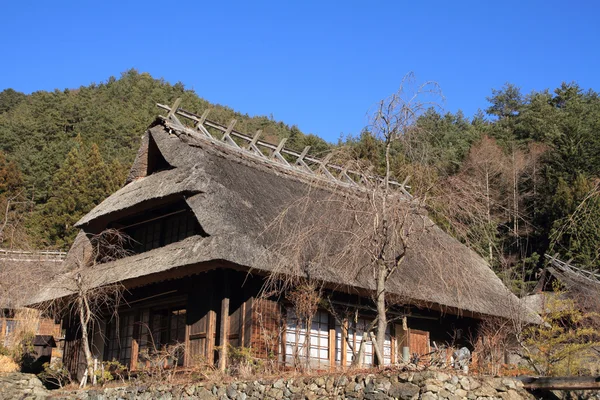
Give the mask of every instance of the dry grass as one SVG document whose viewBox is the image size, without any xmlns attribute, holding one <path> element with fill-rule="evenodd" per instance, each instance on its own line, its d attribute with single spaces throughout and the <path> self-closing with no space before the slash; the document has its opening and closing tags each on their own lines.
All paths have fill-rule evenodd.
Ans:
<svg viewBox="0 0 600 400">
<path fill-rule="evenodd" d="M 16 372 L 20 370 L 20 368 L 18 364 L 14 362 L 12 358 L 8 356 L 0 355 L 0 373 L 3 373 Z"/>
</svg>

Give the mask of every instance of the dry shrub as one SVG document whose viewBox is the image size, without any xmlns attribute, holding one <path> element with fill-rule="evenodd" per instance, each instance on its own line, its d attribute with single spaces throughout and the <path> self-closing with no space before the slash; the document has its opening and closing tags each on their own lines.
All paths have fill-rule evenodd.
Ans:
<svg viewBox="0 0 600 400">
<path fill-rule="evenodd" d="M 480 325 L 477 336 L 471 340 L 476 357 L 475 370 L 481 374 L 492 375 L 499 375 L 505 365 L 505 354 L 514 347 L 514 342 L 510 339 L 513 338 L 511 321 L 496 318 L 483 319 Z"/>
<path fill-rule="evenodd" d="M 0 355 L 0 373 L 16 372 L 20 370 L 20 366 L 12 359 L 12 357 L 4 355 Z"/>
<path fill-rule="evenodd" d="M 38 329 L 40 323 L 41 317 L 41 313 L 39 310 L 28 308 L 23 308 L 15 311 L 14 318 L 17 322 L 14 333 L 14 339 L 15 343 L 21 343 L 31 337 L 35 335 Z"/>
</svg>

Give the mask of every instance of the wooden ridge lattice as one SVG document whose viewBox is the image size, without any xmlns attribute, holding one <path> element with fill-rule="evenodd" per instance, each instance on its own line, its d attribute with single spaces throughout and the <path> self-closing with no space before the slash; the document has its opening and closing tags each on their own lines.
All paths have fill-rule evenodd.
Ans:
<svg viewBox="0 0 600 400">
<path fill-rule="evenodd" d="M 28 251 L 16 250 L 0 249 L 0 260 L 10 261 L 33 262 L 45 261 L 52 262 L 62 262 L 66 256 L 66 252 L 58 251 Z"/>
<path fill-rule="evenodd" d="M 234 129 L 237 121 L 234 119 L 226 126 L 214 121 L 207 119 L 210 109 L 206 110 L 201 116 L 178 107 L 181 101 L 179 97 L 171 107 L 157 103 L 158 108 L 168 111 L 167 119 L 180 129 L 189 133 L 195 137 L 215 143 L 219 142 L 224 143 L 237 150 L 251 154 L 257 158 L 267 162 L 274 162 L 285 168 L 290 168 L 305 174 L 314 176 L 319 175 L 331 181 L 347 186 L 358 187 L 376 182 L 383 183 L 383 178 L 356 171 L 347 166 L 336 165 L 330 161 L 334 154 L 329 152 L 323 159 L 308 155 L 311 146 L 306 146 L 301 153 L 285 147 L 287 138 L 283 138 L 277 145 L 259 139 L 263 130 L 259 130 L 252 136 L 245 134 Z M 409 188 L 407 184 L 409 176 L 402 183 L 392 180 L 387 181 L 391 187 L 397 189 L 410 198 Z M 193 128 L 185 126 L 176 116 L 183 117 L 195 122 Z M 209 128 L 222 132 L 222 138 L 216 138 L 209 132 Z M 243 144 L 239 144 L 234 138 Z"/>
<path fill-rule="evenodd" d="M 553 255 L 545 254 L 545 258 L 549 259 L 550 264 L 554 266 L 571 272 L 579 275 L 592 281 L 596 283 L 600 283 L 600 274 L 599 274 L 576 267 L 571 264 L 572 259 L 565 262 L 560 260 L 557 258 L 558 254 Z"/>
</svg>

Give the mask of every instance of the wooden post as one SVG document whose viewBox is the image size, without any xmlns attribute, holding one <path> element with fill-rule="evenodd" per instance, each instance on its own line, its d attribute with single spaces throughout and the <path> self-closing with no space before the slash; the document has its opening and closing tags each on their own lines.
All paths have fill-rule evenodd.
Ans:
<svg viewBox="0 0 600 400">
<path fill-rule="evenodd" d="M 211 309 L 208 313 L 207 321 L 206 336 L 206 355 L 209 365 L 214 365 L 215 356 L 214 353 L 216 333 L 216 315 L 215 311 Z"/>
<path fill-rule="evenodd" d="M 328 318 L 329 326 L 329 331 L 328 354 L 330 362 L 330 368 L 332 371 L 335 370 L 336 364 L 335 366 L 336 343 L 335 319 L 335 318 L 330 313 Z"/>
<path fill-rule="evenodd" d="M 348 325 L 348 321 L 346 317 L 343 321 L 342 326 L 342 336 L 341 347 L 342 345 L 341 352 L 341 364 L 342 368 L 346 368 L 347 364 L 347 347 Z"/>
<path fill-rule="evenodd" d="M 140 328 L 141 312 L 138 310 L 135 315 L 134 324 L 132 335 L 131 353 L 130 368 L 134 372 L 137 368 L 138 359 L 139 353 L 139 343 L 140 333 L 141 329 Z"/>
<path fill-rule="evenodd" d="M 227 271 L 224 271 L 223 288 L 223 297 L 221 301 L 221 310 L 220 339 L 219 341 L 221 350 L 220 351 L 219 362 L 218 366 L 221 371 L 225 371 L 227 363 L 227 348 L 228 344 L 229 322 L 229 305 L 230 301 L 229 296 L 229 287 L 228 276 Z"/>
</svg>

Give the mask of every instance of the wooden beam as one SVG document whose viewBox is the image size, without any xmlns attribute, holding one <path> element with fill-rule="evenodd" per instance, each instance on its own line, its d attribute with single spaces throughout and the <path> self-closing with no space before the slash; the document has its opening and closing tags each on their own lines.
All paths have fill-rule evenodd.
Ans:
<svg viewBox="0 0 600 400">
<path fill-rule="evenodd" d="M 221 316 L 219 338 L 220 353 L 218 366 L 221 371 L 225 371 L 227 364 L 227 349 L 228 345 L 229 323 L 229 308 L 230 304 L 228 274 L 226 270 L 223 273 L 223 296 L 221 302 Z"/>
<path fill-rule="evenodd" d="M 249 150 L 253 150 L 261 155 L 264 155 L 260 151 L 256 146 L 256 144 L 258 141 L 262 133 L 262 130 L 260 129 L 258 130 L 257 130 L 254 136 L 246 148 Z"/>
<path fill-rule="evenodd" d="M 327 166 L 329 162 L 333 155 L 333 153 L 328 153 L 324 159 L 320 161 L 320 170 L 329 178 L 335 181 L 337 181 L 337 180 L 331 173 L 327 168 Z"/>
<path fill-rule="evenodd" d="M 167 116 L 167 118 L 172 119 L 177 111 L 181 102 L 181 98 L 177 98 L 174 103 L 169 112 Z"/>
<path fill-rule="evenodd" d="M 287 138 L 283 138 L 277 147 L 272 155 L 272 157 L 277 159 L 284 164 L 284 165 L 289 166 L 289 164 L 285 158 L 281 155 L 281 151 L 284 147 L 285 144 L 287 140 Z"/>
<path fill-rule="evenodd" d="M 596 390 L 600 389 L 600 376 L 580 376 L 558 377 L 535 377 L 526 376 L 515 378 L 521 381 L 526 389 L 533 390 Z"/>
<path fill-rule="evenodd" d="M 230 136 L 237 121 L 236 119 L 232 119 L 230 123 L 226 129 L 223 135 L 222 141 L 227 142 L 233 146 L 237 148 L 239 148 L 239 147 L 235 141 Z"/>
<path fill-rule="evenodd" d="M 200 131 L 206 136 L 211 139 L 213 139 L 213 137 L 203 125 L 207 117 L 211 110 L 210 108 L 205 110 L 199 119 L 195 119 L 196 121 L 195 127 Z"/>
</svg>

